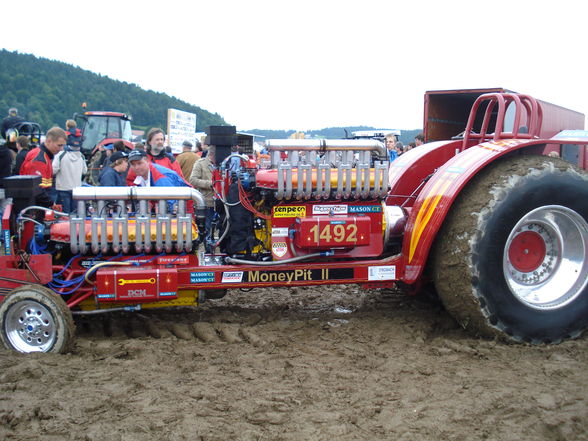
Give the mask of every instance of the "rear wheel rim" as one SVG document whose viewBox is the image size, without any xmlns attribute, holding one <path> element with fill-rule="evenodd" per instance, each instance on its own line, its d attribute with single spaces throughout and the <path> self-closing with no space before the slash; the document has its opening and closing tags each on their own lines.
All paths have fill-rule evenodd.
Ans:
<svg viewBox="0 0 588 441">
<path fill-rule="evenodd" d="M 14 304 L 6 313 L 5 326 L 6 336 L 14 348 L 23 353 L 40 352 L 46 352 L 50 350 L 56 339 L 56 324 L 53 316 L 47 308 L 42 304 L 32 300 L 24 300 Z"/>
<path fill-rule="evenodd" d="M 503 255 L 503 272 L 510 290 L 518 301 L 529 307 L 542 310 L 559 309 L 574 301 L 583 291 L 588 281 L 588 224 L 584 218 L 575 211 L 563 206 L 551 205 L 538 208 L 526 214 L 513 228 L 506 242 Z"/>
</svg>

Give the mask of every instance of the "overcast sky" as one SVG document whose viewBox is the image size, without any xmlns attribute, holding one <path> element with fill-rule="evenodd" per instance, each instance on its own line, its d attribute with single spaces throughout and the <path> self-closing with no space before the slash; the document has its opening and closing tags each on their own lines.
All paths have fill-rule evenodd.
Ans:
<svg viewBox="0 0 588 441">
<path fill-rule="evenodd" d="M 61 61 L 116 79 L 168 94 L 219 114 L 239 129 L 316 129 L 333 126 L 366 125 L 382 128 L 421 129 L 425 90 L 495 87 L 503 87 L 588 114 L 588 93 L 586 69 L 586 17 L 581 1 L 546 2 L 542 0 L 446 1 L 301 0 L 199 1 L 114 1 L 110 0 L 74 2 L 56 1 L 3 2 L 0 44 L 3 48 Z"/>
</svg>

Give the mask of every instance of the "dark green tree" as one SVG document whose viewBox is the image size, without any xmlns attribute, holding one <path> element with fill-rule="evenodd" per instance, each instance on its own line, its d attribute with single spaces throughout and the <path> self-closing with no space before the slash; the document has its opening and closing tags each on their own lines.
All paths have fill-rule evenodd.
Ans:
<svg viewBox="0 0 588 441">
<path fill-rule="evenodd" d="M 74 112 L 82 112 L 81 103 L 86 102 L 89 110 L 117 111 L 133 115 L 133 125 L 139 127 L 166 127 L 167 108 L 175 108 L 197 114 L 197 131 L 203 131 L 210 125 L 227 125 L 225 121 L 219 114 L 209 112 L 199 107 L 163 93 L 144 90 L 136 85 L 114 80 L 62 62 L 39 58 L 32 55 L 0 50 L 0 117 L 11 107 L 17 107 L 24 118 L 39 123 L 44 130 L 56 125 L 63 127 L 66 119 L 71 118 Z"/>
</svg>

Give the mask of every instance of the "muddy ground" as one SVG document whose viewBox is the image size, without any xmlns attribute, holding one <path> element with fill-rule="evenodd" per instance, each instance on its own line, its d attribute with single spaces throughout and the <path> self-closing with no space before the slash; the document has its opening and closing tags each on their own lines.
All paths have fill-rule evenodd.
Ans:
<svg viewBox="0 0 588 441">
<path fill-rule="evenodd" d="M 362 290 L 352 285 L 343 287 L 234 291 L 224 299 L 205 303 L 201 308 L 147 311 L 132 315 L 119 314 L 76 319 L 77 337 L 74 352 L 64 355 L 19 355 L 0 348 L 0 440 L 207 440 L 543 440 L 588 440 L 588 338 L 551 346 L 508 345 L 473 338 L 465 334 L 437 304 L 390 291 Z"/>
</svg>

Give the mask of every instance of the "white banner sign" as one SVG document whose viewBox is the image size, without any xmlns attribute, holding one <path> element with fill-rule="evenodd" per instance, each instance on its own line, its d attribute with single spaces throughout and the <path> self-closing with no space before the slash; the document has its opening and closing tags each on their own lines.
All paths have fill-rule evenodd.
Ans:
<svg viewBox="0 0 588 441">
<path fill-rule="evenodd" d="M 194 145 L 196 140 L 196 114 L 174 109 L 168 109 L 168 122 L 167 127 L 168 141 L 173 153 L 182 153 L 182 143 L 187 140 Z"/>
</svg>

